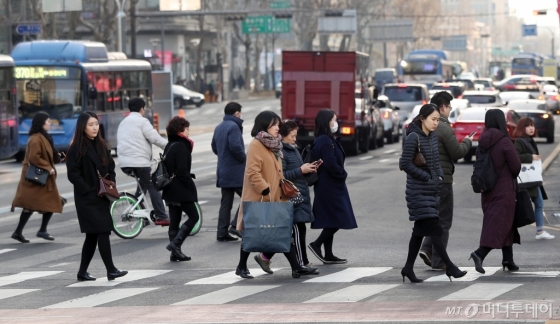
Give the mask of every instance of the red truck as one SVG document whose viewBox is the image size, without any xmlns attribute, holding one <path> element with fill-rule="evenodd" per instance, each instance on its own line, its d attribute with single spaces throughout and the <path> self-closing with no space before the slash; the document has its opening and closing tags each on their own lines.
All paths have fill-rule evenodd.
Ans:
<svg viewBox="0 0 560 324">
<path fill-rule="evenodd" d="M 327 108 L 333 110 L 338 118 L 339 130 L 337 135 L 341 137 L 343 146 L 347 154 L 354 155 L 383 145 L 382 126 L 380 130 L 375 120 L 375 111 L 371 104 L 371 99 L 368 91 L 369 63 L 369 55 L 357 52 L 327 52 L 305 51 L 282 51 L 282 85 L 281 106 L 282 118 L 293 120 L 299 125 L 298 140 L 301 148 L 314 141 L 314 123 L 317 113 L 322 109 Z"/>
</svg>

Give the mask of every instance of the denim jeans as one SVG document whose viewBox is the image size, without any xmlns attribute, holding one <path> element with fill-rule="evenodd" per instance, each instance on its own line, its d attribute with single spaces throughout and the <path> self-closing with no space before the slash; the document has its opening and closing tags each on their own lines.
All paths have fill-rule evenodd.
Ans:
<svg viewBox="0 0 560 324">
<path fill-rule="evenodd" d="M 544 216 L 543 211 L 544 201 L 542 196 L 542 192 L 539 186 L 536 191 L 538 192 L 537 197 L 531 198 L 534 204 L 535 214 L 535 218 L 537 230 L 542 230 L 542 228 L 544 224 Z"/>
</svg>

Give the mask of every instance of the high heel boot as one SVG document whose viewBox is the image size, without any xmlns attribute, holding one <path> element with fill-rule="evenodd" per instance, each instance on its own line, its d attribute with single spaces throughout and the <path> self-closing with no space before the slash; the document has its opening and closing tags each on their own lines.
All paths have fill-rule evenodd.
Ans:
<svg viewBox="0 0 560 324">
<path fill-rule="evenodd" d="M 484 267 L 483 269 L 482 264 L 483 260 L 480 257 L 476 252 L 472 252 L 470 256 L 469 260 L 473 259 L 476 271 L 483 274 L 485 273 Z"/>
<path fill-rule="evenodd" d="M 171 242 L 172 242 L 177 234 L 177 232 L 168 232 L 169 240 Z M 170 254 L 170 260 L 171 262 L 175 262 L 179 261 L 174 255 L 172 251 Z"/>
<path fill-rule="evenodd" d="M 403 278 L 403 282 L 405 282 L 405 277 L 407 277 L 409 279 L 411 283 L 421 283 L 425 280 L 421 279 L 418 279 L 415 275 L 414 271 L 412 269 L 408 269 L 402 268 L 401 273 L 401 274 Z"/>
<path fill-rule="evenodd" d="M 191 232 L 192 228 L 188 227 L 185 222 L 173 240 L 166 246 L 167 250 L 171 251 L 173 255 L 179 261 L 188 261 L 192 259 L 188 256 L 184 255 L 181 250 L 181 247 L 184 241 L 190 232 Z"/>
<path fill-rule="evenodd" d="M 519 270 L 519 267 L 515 264 L 513 260 L 511 261 L 502 261 L 503 271 L 505 271 L 506 266 L 508 269 L 508 271 L 515 271 Z"/>
<path fill-rule="evenodd" d="M 456 278 L 460 278 L 466 275 L 467 273 L 467 271 L 463 271 L 459 269 L 459 268 L 455 266 L 454 268 L 447 268 L 446 271 L 446 275 L 449 279 L 451 283 L 452 281 L 451 277 Z"/>
</svg>

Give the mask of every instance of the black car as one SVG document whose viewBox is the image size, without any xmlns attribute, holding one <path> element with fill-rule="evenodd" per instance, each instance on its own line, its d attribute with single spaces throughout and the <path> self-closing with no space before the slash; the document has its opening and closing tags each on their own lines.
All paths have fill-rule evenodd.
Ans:
<svg viewBox="0 0 560 324">
<path fill-rule="evenodd" d="M 182 86 L 178 85 L 172 85 L 173 99 L 174 109 L 179 109 L 184 107 L 188 105 L 194 105 L 197 107 L 201 107 L 205 102 L 203 94 L 190 90 Z"/>
<path fill-rule="evenodd" d="M 547 110 L 546 101 L 542 100 L 526 99 L 517 99 L 509 101 L 508 108 L 515 110 L 520 117 L 529 117 L 535 122 L 535 128 L 538 133 L 538 137 L 546 138 L 547 143 L 554 143 L 554 136 L 555 122 L 552 114 Z"/>
</svg>

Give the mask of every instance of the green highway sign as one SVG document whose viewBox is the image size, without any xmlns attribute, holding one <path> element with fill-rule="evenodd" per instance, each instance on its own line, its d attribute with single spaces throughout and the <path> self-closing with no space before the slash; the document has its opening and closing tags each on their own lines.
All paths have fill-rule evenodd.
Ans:
<svg viewBox="0 0 560 324">
<path fill-rule="evenodd" d="M 283 9 L 290 8 L 291 5 L 289 1 L 275 1 L 270 4 L 270 8 L 273 9 Z"/>
<path fill-rule="evenodd" d="M 289 33 L 291 30 L 291 19 L 275 19 L 274 16 L 269 15 L 265 16 L 252 16 L 246 17 L 242 24 L 242 31 L 244 34 L 253 33 Z"/>
</svg>

